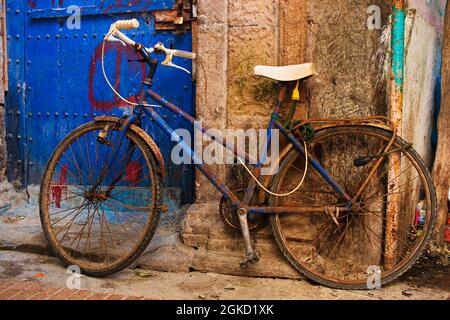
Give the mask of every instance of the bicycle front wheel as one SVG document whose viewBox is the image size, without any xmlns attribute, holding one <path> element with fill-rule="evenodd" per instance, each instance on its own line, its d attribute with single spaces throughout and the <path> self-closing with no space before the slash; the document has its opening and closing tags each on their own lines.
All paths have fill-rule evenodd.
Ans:
<svg viewBox="0 0 450 320">
<path fill-rule="evenodd" d="M 60 143 L 50 159 L 43 177 L 40 193 L 40 217 L 45 235 L 56 255 L 67 265 L 77 265 L 83 273 L 90 276 L 106 276 L 122 270 L 133 262 L 145 249 L 153 236 L 159 220 L 160 212 L 160 194 L 161 182 L 157 172 L 155 159 L 149 147 L 141 137 L 129 129 L 123 135 L 113 122 L 100 121 L 88 123 L 74 130 Z M 98 138 L 100 133 L 104 140 Z"/>
<path fill-rule="evenodd" d="M 356 197 L 355 205 L 347 212 L 344 207 L 346 201 L 310 166 L 303 187 L 295 193 L 287 197 L 272 197 L 269 204 L 276 206 L 324 207 L 324 213 L 280 214 L 271 217 L 272 227 L 277 244 L 288 261 L 299 271 L 315 282 L 331 287 L 345 289 L 371 289 L 395 279 L 413 265 L 420 255 L 431 235 L 436 213 L 436 196 L 429 172 L 417 152 L 398 137 L 385 155 L 393 133 L 378 128 L 362 126 L 346 126 L 320 130 L 309 144 L 309 151 L 352 198 Z M 275 193 L 286 193 L 294 188 L 303 174 L 305 156 L 292 149 L 282 162 L 278 175 L 274 179 L 272 188 Z M 385 157 L 375 157 L 370 161 L 360 161 L 381 154 Z M 381 159 L 380 165 L 374 170 L 377 159 Z M 355 160 L 359 160 L 360 166 L 355 165 Z"/>
</svg>

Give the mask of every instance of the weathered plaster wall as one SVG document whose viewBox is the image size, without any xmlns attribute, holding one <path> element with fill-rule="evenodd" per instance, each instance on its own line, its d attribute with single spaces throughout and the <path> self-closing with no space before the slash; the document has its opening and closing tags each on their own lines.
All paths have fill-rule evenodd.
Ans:
<svg viewBox="0 0 450 320">
<path fill-rule="evenodd" d="M 199 117 L 207 122 L 213 128 L 221 129 L 228 128 L 257 128 L 266 126 L 276 85 L 271 81 L 253 77 L 253 65 L 260 64 L 276 65 L 283 64 L 293 64 L 305 62 L 306 42 L 307 0 L 295 0 L 233 1 L 221 0 L 215 1 L 198 1 L 198 29 L 197 38 L 198 48 L 197 109 Z M 220 194 L 214 190 L 202 175 L 197 173 L 196 179 L 196 203 L 204 203 L 220 199 Z M 236 179 L 236 174 L 240 172 L 239 168 L 227 168 L 223 166 L 215 166 L 218 176 L 224 178 L 228 176 L 228 181 Z M 201 139 L 199 134 L 196 139 Z"/>
<path fill-rule="evenodd" d="M 426 22 L 433 26 L 438 33 L 442 33 L 444 22 L 444 18 L 447 0 L 408 0 L 407 4 L 409 8 L 413 8 L 417 10 Z"/>
<path fill-rule="evenodd" d="M 431 137 L 434 124 L 435 98 L 435 91 L 438 75 L 440 72 L 441 54 L 441 48 L 442 44 L 440 35 L 433 26 L 429 24 L 419 12 L 415 14 L 410 14 L 408 19 L 411 29 L 411 33 L 407 41 L 408 45 L 406 53 L 403 118 L 403 123 L 402 135 L 406 140 L 411 141 L 428 166 L 431 167 L 432 157 Z"/>
<path fill-rule="evenodd" d="M 5 101 L 4 97 L 5 93 L 5 78 L 6 74 L 4 68 L 4 59 L 6 59 L 3 44 L 4 31 L 3 28 L 3 17 L 0 21 L 0 215 L 7 213 L 9 213 L 10 208 L 13 206 L 12 203 L 16 198 L 16 193 L 13 186 L 7 181 L 6 176 L 7 155 L 6 146 L 6 137 L 5 114 Z M 0 13 L 3 13 L 3 2 L 0 2 Z"/>
<path fill-rule="evenodd" d="M 405 84 L 404 91 L 403 124 L 402 136 L 413 143 L 415 148 L 424 159 L 426 164 L 431 167 L 433 159 L 432 140 L 432 132 L 434 125 L 434 117 L 436 109 L 436 87 L 440 74 L 443 28 L 446 0 L 434 0 L 426 1 L 412 0 L 407 3 L 410 9 L 407 20 L 407 26 L 408 30 L 406 42 Z"/>
<path fill-rule="evenodd" d="M 200 120 L 205 120 L 210 127 L 222 130 L 226 128 L 227 122 L 227 100 L 228 96 L 227 89 L 228 45 L 228 0 L 218 0 L 214 1 L 198 1 L 198 29 L 196 34 L 198 46 L 197 52 L 198 56 L 197 62 L 197 115 Z M 218 200 L 220 196 L 218 192 L 214 190 L 204 176 L 196 170 L 196 203 Z M 216 174 L 221 178 L 225 177 L 225 166 L 214 166 Z M 197 133 L 195 138 L 198 142 L 202 139 L 201 134 Z"/>
<path fill-rule="evenodd" d="M 252 76 L 254 64 L 273 65 L 278 65 L 279 59 L 278 27 L 279 23 L 279 0 L 250 1 L 238 0 L 229 2 L 229 44 L 228 67 L 228 103 L 229 107 L 228 122 L 233 127 L 241 127 L 242 121 L 251 116 L 253 120 L 248 125 L 263 121 L 270 112 L 271 105 L 266 96 L 261 99 L 255 99 L 260 89 L 262 96 L 265 85 L 270 85 L 267 80 Z"/>
<path fill-rule="evenodd" d="M 310 117 L 360 117 L 372 115 L 384 115 L 386 111 L 385 98 L 376 85 L 380 70 L 377 54 L 380 44 L 381 30 L 369 30 L 367 26 L 367 8 L 372 5 L 380 5 L 381 11 L 382 26 L 386 24 L 390 11 L 390 1 L 382 0 L 366 0 L 358 1 L 336 0 L 323 0 L 319 1 L 310 1 L 310 14 L 307 55 L 309 59 L 315 62 L 319 74 L 311 80 L 309 85 L 310 97 Z"/>
</svg>

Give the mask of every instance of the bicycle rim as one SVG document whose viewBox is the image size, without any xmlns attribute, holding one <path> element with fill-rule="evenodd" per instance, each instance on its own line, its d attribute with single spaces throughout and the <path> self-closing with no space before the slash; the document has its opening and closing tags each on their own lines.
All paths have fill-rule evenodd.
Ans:
<svg viewBox="0 0 450 320">
<path fill-rule="evenodd" d="M 373 288 L 391 281 L 403 273 L 416 261 L 429 238 L 434 224 L 436 205 L 435 194 L 429 173 L 418 154 L 411 148 L 399 149 L 407 145 L 398 137 L 390 150 L 399 150 L 386 156 L 370 180 L 357 202 L 361 208 L 352 212 L 345 212 L 342 207 L 345 201 L 332 189 L 314 169 L 310 169 L 303 188 L 290 197 L 282 198 L 272 197 L 270 201 L 272 206 L 322 206 L 328 208 L 327 212 L 302 214 L 276 215 L 272 216 L 272 226 L 277 243 L 284 255 L 293 266 L 312 280 L 331 287 L 349 289 L 364 289 Z M 391 134 L 381 129 L 356 126 L 349 126 L 322 130 L 310 143 L 310 151 L 346 191 L 352 197 L 367 178 L 376 160 L 372 161 L 361 167 L 354 166 L 354 160 L 370 155 L 376 155 L 383 152 L 391 139 Z M 274 180 L 273 190 L 281 193 L 291 188 L 302 174 L 304 166 L 304 157 L 293 150 L 284 159 L 279 173 Z M 400 168 L 394 175 L 392 169 L 396 167 Z"/>
<path fill-rule="evenodd" d="M 84 274 L 98 276 L 112 274 L 126 267 L 141 254 L 150 241 L 159 220 L 160 183 L 156 172 L 154 159 L 148 147 L 142 139 L 129 129 L 121 140 L 121 131 L 110 129 L 106 143 L 100 143 L 97 139 L 100 131 L 106 127 L 106 122 L 97 122 L 84 125 L 76 129 L 65 138 L 56 149 L 46 169 L 41 187 L 40 201 L 41 221 L 47 238 L 56 254 L 68 265 L 78 265 Z"/>
</svg>

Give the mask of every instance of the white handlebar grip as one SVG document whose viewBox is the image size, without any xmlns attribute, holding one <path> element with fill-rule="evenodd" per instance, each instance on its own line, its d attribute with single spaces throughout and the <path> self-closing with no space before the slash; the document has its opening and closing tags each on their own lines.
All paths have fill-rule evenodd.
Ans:
<svg viewBox="0 0 450 320">
<path fill-rule="evenodd" d="M 196 58 L 196 54 L 188 51 L 178 50 L 174 50 L 174 56 L 176 56 L 193 60 L 197 59 Z"/>
<path fill-rule="evenodd" d="M 129 20 L 121 20 L 117 21 L 114 23 L 115 27 L 119 30 L 124 30 L 135 29 L 139 28 L 139 21 L 136 19 L 131 19 Z"/>
</svg>

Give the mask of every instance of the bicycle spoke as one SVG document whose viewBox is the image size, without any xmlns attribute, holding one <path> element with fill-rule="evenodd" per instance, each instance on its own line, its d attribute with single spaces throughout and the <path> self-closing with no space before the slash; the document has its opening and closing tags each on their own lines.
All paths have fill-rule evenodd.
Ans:
<svg viewBox="0 0 450 320">
<path fill-rule="evenodd" d="M 56 231 L 56 236 L 62 231 L 66 229 L 67 228 L 66 232 L 64 234 L 63 238 L 60 240 L 61 242 L 62 243 L 66 236 L 68 231 L 72 225 L 74 220 L 75 220 L 84 209 L 87 205 L 86 203 L 86 205 L 79 209 L 78 210 L 74 217 L 65 224 L 62 229 L 60 229 L 57 233 Z"/>
<path fill-rule="evenodd" d="M 89 181 L 91 185 L 95 182 L 93 180 L 94 178 L 94 174 L 93 174 L 91 162 L 90 155 L 89 147 L 88 146 L 87 135 L 84 135 L 85 144 L 87 159 L 88 164 L 89 168 L 90 181 Z"/>
<path fill-rule="evenodd" d="M 326 192 L 330 187 L 325 180 L 316 178 L 321 176 L 314 170 L 307 175 L 306 186 L 303 190 L 283 198 L 274 197 L 271 204 L 276 207 L 288 204 L 297 207 L 320 206 L 324 208 L 322 215 L 302 215 L 297 217 L 290 214 L 277 216 L 274 222 L 275 236 L 280 239 L 278 243 L 283 252 L 298 270 L 304 269 L 322 281 L 331 281 L 338 287 L 346 287 L 352 285 L 362 288 L 367 284 L 367 266 L 384 264 L 386 249 L 395 252 L 395 265 L 383 271 L 382 277 L 400 273 L 402 268 L 409 265 L 428 232 L 432 205 L 430 204 L 428 187 L 414 154 L 410 153 L 410 149 L 398 149 L 402 143 L 396 142 L 386 150 L 392 139 L 381 130 L 369 128 L 354 128 L 350 127 L 326 129 L 323 134 L 318 134 L 310 143 L 310 153 L 324 168 L 328 173 L 350 196 L 358 194 L 358 199 L 349 211 L 343 210 L 346 204 L 334 190 Z M 274 190 L 279 193 L 288 192 L 295 184 L 296 179 L 303 174 L 302 166 L 298 156 L 290 151 L 275 181 L 276 186 Z M 387 242 L 388 204 L 395 204 L 396 212 L 399 222 L 396 226 L 396 244 Z M 355 167 L 354 160 L 367 156 L 376 156 L 392 150 L 374 170 L 378 157 L 363 167 Z M 419 203 L 426 217 L 419 223 L 417 209 Z M 391 166 L 399 166 L 399 170 L 392 174 Z M 394 161 L 389 161 L 393 155 L 397 155 Z M 325 208 L 329 208 L 330 212 L 325 212 Z"/>
<path fill-rule="evenodd" d="M 52 223 L 55 224 L 63 220 L 67 217 L 69 216 L 78 209 L 84 207 L 86 202 L 83 202 L 83 204 L 79 206 L 66 209 L 50 214 L 50 216 L 65 212 L 70 211 L 72 211 L 71 212 L 62 218 Z"/>
<path fill-rule="evenodd" d="M 158 183 L 153 180 L 159 178 L 154 174 L 156 170 L 146 148 L 145 141 L 131 131 L 124 133 L 114 129 L 108 131 L 107 142 L 103 144 L 97 141 L 98 133 L 107 125 L 103 122 L 99 123 L 95 122 L 87 126 L 80 127 L 79 132 L 62 142 L 57 159 L 50 163 L 45 175 L 45 189 L 41 192 L 41 203 L 45 203 L 47 208 L 42 208 L 43 213 L 49 218 L 48 224 L 43 226 L 49 230 L 53 238 L 51 244 L 67 263 L 79 266 L 88 274 L 98 270 L 98 274 L 109 274 L 115 270 L 122 269 L 136 257 L 135 252 L 147 244 L 155 229 L 153 224 L 159 219 L 150 220 L 157 212 L 154 203 Z M 48 199 L 43 202 L 42 198 Z"/>
<path fill-rule="evenodd" d="M 112 236 L 111 230 L 109 225 L 104 211 L 101 206 L 99 206 L 102 212 L 102 218 L 104 221 L 106 225 L 107 230 L 109 234 L 111 242 L 113 245 L 113 249 L 116 255 L 117 255 L 116 245 L 113 237 Z"/>
<path fill-rule="evenodd" d="M 131 240 L 129 231 L 125 228 L 124 224 L 120 224 L 119 226 L 124 230 L 127 236 L 128 240 Z M 121 218 L 121 216 L 117 214 L 113 209 L 112 211 L 113 213 L 116 217 Z M 102 210 L 104 209 L 102 208 L 101 208 Z M 136 231 L 138 230 L 133 230 Z"/>
</svg>

